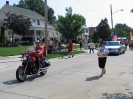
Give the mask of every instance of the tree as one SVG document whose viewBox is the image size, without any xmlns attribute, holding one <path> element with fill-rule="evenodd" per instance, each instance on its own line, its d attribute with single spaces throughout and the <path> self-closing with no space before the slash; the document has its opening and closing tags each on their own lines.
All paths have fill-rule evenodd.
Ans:
<svg viewBox="0 0 133 99">
<path fill-rule="evenodd" d="M 65 17 L 60 15 L 58 16 L 58 20 L 60 24 L 56 25 L 55 28 L 55 29 L 61 33 L 64 38 L 68 40 L 69 39 L 76 39 L 77 37 L 78 36 L 82 34 L 83 32 L 84 34 L 84 28 L 83 30 L 82 26 L 85 25 L 86 21 L 84 17 L 82 15 L 76 14 L 72 14 L 72 8 L 70 7 L 68 8 L 66 8 L 66 13 Z"/>
<path fill-rule="evenodd" d="M 131 9 L 130 13 L 133 13 L 133 9 Z"/>
<path fill-rule="evenodd" d="M 95 30 L 94 33 L 92 37 L 93 42 L 98 42 L 99 39 L 98 34 Z"/>
<path fill-rule="evenodd" d="M 125 24 L 123 24 L 119 23 L 115 25 L 115 30 L 117 34 L 118 37 L 125 37 L 129 38 L 129 32 L 131 31 L 131 27 L 130 27 Z"/>
<path fill-rule="evenodd" d="M 109 39 L 110 35 L 111 35 L 111 31 L 109 27 L 108 20 L 105 18 L 104 20 L 102 19 L 98 26 L 96 28 L 96 32 L 99 38 L 103 40 L 105 40 Z"/>
<path fill-rule="evenodd" d="M 4 27 L 9 30 L 11 30 L 12 34 L 12 39 L 13 37 L 13 35 L 14 33 L 20 35 L 26 35 L 29 31 L 31 25 L 32 25 L 30 20 L 28 17 L 27 19 L 25 18 L 21 15 L 12 14 L 9 12 L 5 13 L 5 14 L 7 17 L 7 19 L 4 19 L 3 27 Z"/>
<path fill-rule="evenodd" d="M 44 16 L 44 1 L 42 0 L 20 0 L 19 3 L 20 4 L 13 4 L 13 6 L 14 6 L 27 9 L 33 10 L 40 14 L 40 15 Z M 55 21 L 56 19 L 56 17 L 54 15 L 54 10 L 50 7 L 48 5 L 48 21 Z"/>
</svg>

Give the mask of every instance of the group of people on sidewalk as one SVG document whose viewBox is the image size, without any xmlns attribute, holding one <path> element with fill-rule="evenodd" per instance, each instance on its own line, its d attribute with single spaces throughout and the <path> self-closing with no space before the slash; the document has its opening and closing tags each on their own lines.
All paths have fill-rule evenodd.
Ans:
<svg viewBox="0 0 133 99">
<path fill-rule="evenodd" d="M 66 47 L 64 43 L 62 42 L 60 42 L 58 43 L 50 39 L 48 42 L 48 50 L 50 54 L 53 54 L 59 51 L 64 50 L 66 51 Z"/>
<path fill-rule="evenodd" d="M 60 45 L 60 42 L 58 46 L 57 43 L 56 43 L 53 48 L 53 42 L 51 41 L 48 42 L 49 45 L 47 46 L 50 48 L 47 48 L 53 51 L 58 50 L 65 49 L 66 52 L 66 48 L 68 51 L 68 58 L 71 58 L 71 56 L 74 57 L 74 54 L 72 53 L 73 49 L 73 44 L 71 40 L 69 38 L 68 45 L 67 47 L 66 47 L 64 43 L 61 43 Z M 47 56 L 48 52 L 46 52 L 45 48 L 45 44 L 41 45 L 39 40 L 37 40 L 36 43 L 35 50 L 38 49 L 36 50 L 41 50 L 41 56 L 43 53 L 43 57 L 46 56 Z M 56 52 L 51 52 L 54 53 Z"/>
<path fill-rule="evenodd" d="M 91 50 L 88 52 L 91 54 L 92 51 L 94 54 L 94 49 L 98 46 L 95 46 L 95 45 L 91 40 L 89 44 L 86 38 L 82 41 L 82 39 L 79 40 L 80 48 L 81 51 L 83 43 L 84 45 L 84 50 L 89 50 L 87 49 Z"/>
</svg>

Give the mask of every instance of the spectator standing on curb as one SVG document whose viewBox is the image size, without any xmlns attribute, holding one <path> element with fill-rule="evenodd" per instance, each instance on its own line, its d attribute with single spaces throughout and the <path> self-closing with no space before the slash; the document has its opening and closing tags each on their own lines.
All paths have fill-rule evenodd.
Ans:
<svg viewBox="0 0 133 99">
<path fill-rule="evenodd" d="M 67 58 L 71 58 L 70 56 L 71 54 L 73 58 L 74 54 L 72 52 L 73 48 L 73 44 L 71 40 L 69 40 L 68 49 L 69 57 Z"/>
<path fill-rule="evenodd" d="M 64 49 L 66 52 L 66 47 L 64 43 L 61 44 L 61 49 Z"/>
<path fill-rule="evenodd" d="M 125 44 L 126 48 L 127 51 L 128 42 L 126 40 Z"/>
<path fill-rule="evenodd" d="M 84 40 L 84 50 L 87 50 L 87 42 L 88 44 L 86 37 Z"/>
<path fill-rule="evenodd" d="M 81 38 L 80 38 L 79 42 L 80 46 L 80 51 L 82 48 L 82 44 L 83 42 Z"/>
<path fill-rule="evenodd" d="M 51 38 L 48 42 L 49 45 L 48 50 L 49 48 L 49 53 L 53 54 L 54 45 L 55 45 L 53 40 Z"/>
<path fill-rule="evenodd" d="M 102 69 L 102 72 L 100 76 L 101 77 L 106 73 L 105 64 L 106 64 L 107 56 L 109 53 L 108 49 L 106 48 L 105 47 L 105 42 L 101 42 L 100 45 L 100 47 L 98 49 L 98 54 L 97 52 L 98 58 L 99 67 Z"/>
<path fill-rule="evenodd" d="M 93 42 L 91 41 L 89 44 L 90 52 L 89 52 L 91 55 L 91 50 L 94 54 L 94 50 L 95 46 Z"/>
<path fill-rule="evenodd" d="M 122 40 L 121 43 L 123 46 L 125 44 L 124 40 Z"/>
</svg>

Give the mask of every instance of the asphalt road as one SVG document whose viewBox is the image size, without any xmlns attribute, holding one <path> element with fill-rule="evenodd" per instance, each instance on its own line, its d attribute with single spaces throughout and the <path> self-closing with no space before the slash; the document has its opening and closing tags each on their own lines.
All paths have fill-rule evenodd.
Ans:
<svg viewBox="0 0 133 99">
<path fill-rule="evenodd" d="M 133 99 L 133 85 L 132 81 L 133 73 L 133 60 L 132 62 L 133 56 L 133 51 L 127 51 L 126 53 L 119 56 L 108 56 L 106 67 L 106 73 L 103 77 L 99 77 L 101 71 L 98 66 L 97 56 L 95 52 L 95 54 L 85 54 L 74 56 L 74 58 L 72 58 L 66 59 L 68 58 L 60 59 L 54 59 L 50 60 L 51 64 L 51 65 L 46 75 L 41 77 L 42 76 L 37 75 L 33 76 L 29 76 L 24 83 L 20 83 L 16 80 L 15 75 L 16 70 L 20 63 L 19 58 L 8 59 L 0 60 L 0 99 Z"/>
</svg>

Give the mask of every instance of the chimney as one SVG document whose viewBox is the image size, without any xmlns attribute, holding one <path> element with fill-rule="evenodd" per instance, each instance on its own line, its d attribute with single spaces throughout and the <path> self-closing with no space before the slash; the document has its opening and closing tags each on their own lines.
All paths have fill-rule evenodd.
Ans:
<svg viewBox="0 0 133 99">
<path fill-rule="evenodd" d="M 9 1 L 6 1 L 6 5 L 9 5 Z"/>
</svg>

